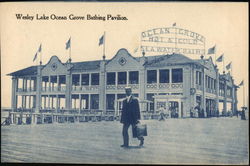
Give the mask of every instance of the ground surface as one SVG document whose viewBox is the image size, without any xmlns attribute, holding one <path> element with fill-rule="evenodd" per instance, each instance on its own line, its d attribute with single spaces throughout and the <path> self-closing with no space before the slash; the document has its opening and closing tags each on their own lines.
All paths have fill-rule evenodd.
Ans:
<svg viewBox="0 0 250 166">
<path fill-rule="evenodd" d="M 145 144 L 143 148 L 138 148 L 138 140 L 131 138 L 131 127 L 130 130 L 130 142 L 131 148 L 127 149 L 120 148 L 122 141 L 121 132 L 122 126 L 118 121 L 112 122 L 90 122 L 70 124 L 53 124 L 33 125 L 5 126 L 1 127 L 1 162 L 24 162 L 67 163 L 148 163 L 146 164 L 158 163 L 181 164 L 179 163 L 194 164 L 248 164 L 248 158 L 249 154 L 248 145 L 248 121 L 243 121 L 234 117 L 232 118 L 191 119 L 168 119 L 165 121 L 148 120 L 141 123 L 147 123 L 148 129 L 148 135 L 145 139 Z"/>
</svg>

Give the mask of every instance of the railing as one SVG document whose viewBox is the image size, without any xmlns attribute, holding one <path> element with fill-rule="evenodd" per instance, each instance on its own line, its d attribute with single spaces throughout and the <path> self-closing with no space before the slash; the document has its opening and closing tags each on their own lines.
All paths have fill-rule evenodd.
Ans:
<svg viewBox="0 0 250 166">
<path fill-rule="evenodd" d="M 159 89 L 170 89 L 170 84 L 168 83 L 159 83 Z"/>
<path fill-rule="evenodd" d="M 152 84 L 147 84 L 146 87 L 148 89 L 157 89 L 157 83 L 150 83 Z"/>
<path fill-rule="evenodd" d="M 36 88 L 35 87 L 30 87 L 32 88 L 22 89 L 24 88 L 19 88 L 18 87 L 17 92 L 32 92 L 36 91 Z"/>
<path fill-rule="evenodd" d="M 153 84 L 147 84 L 146 87 L 148 89 L 182 89 L 183 87 L 183 83 L 158 83 L 160 84 L 156 83 L 151 83 Z"/>
<path fill-rule="evenodd" d="M 116 85 L 118 86 L 114 85 L 106 85 L 106 89 L 109 90 L 124 90 L 126 86 L 131 87 L 133 89 L 139 89 L 139 84 L 130 84 L 128 85 L 124 84 L 122 85 Z"/>
<path fill-rule="evenodd" d="M 60 91 L 58 92 L 63 91 L 61 92 L 65 91 L 66 91 L 66 86 L 56 86 L 52 87 L 42 87 L 42 91 L 45 92 L 57 92 Z"/>
</svg>

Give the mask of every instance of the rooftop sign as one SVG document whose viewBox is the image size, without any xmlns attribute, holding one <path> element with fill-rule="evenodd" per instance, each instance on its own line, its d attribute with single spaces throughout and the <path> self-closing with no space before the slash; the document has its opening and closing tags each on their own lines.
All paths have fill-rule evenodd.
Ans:
<svg viewBox="0 0 250 166">
<path fill-rule="evenodd" d="M 184 29 L 173 26 L 174 27 L 161 28 L 157 28 L 142 32 L 141 35 L 141 51 L 160 54 L 180 53 L 183 54 L 193 54 L 204 55 L 205 53 L 205 37 L 195 32 L 194 32 Z"/>
</svg>

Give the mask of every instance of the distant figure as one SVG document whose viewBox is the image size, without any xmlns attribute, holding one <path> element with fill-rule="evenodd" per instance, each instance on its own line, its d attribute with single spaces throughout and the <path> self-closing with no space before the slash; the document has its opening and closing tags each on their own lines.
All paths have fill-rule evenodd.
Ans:
<svg viewBox="0 0 250 166">
<path fill-rule="evenodd" d="M 216 113 L 216 117 L 219 117 L 219 110 L 217 108 Z"/>
<path fill-rule="evenodd" d="M 203 108 L 201 110 L 201 118 L 205 118 L 205 112 Z"/>
<path fill-rule="evenodd" d="M 123 101 L 122 107 L 121 120 L 120 122 L 123 123 L 122 136 L 123 134 L 123 145 L 120 146 L 123 147 L 127 148 L 129 145 L 129 140 L 128 129 L 131 124 L 132 126 L 133 136 L 134 135 L 136 135 L 135 130 L 133 130 L 135 128 L 136 124 L 141 123 L 139 122 L 140 116 L 140 112 L 138 100 L 131 95 L 132 93 L 132 91 L 130 87 L 126 87 L 125 89 L 126 95 L 126 99 L 124 100 Z M 140 141 L 139 147 L 140 145 L 141 147 L 144 143 L 144 138 L 142 137 L 137 137 Z"/>
<path fill-rule="evenodd" d="M 194 111 L 193 107 L 191 107 L 190 112 L 190 117 L 193 118 L 194 116 Z"/>
<path fill-rule="evenodd" d="M 160 112 L 160 117 L 159 121 L 164 121 L 165 119 L 164 114 L 165 110 L 163 106 L 161 106 L 159 110 Z"/>
<path fill-rule="evenodd" d="M 242 109 L 241 116 L 241 120 L 246 120 L 245 113 L 245 109 L 247 108 L 243 107 Z"/>
<path fill-rule="evenodd" d="M 238 110 L 236 110 L 236 115 L 238 119 L 238 114 L 239 114 Z"/>
</svg>

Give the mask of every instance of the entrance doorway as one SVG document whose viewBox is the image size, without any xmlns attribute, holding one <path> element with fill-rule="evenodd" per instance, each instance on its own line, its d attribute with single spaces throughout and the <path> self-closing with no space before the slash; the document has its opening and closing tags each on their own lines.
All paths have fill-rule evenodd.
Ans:
<svg viewBox="0 0 250 166">
<path fill-rule="evenodd" d="M 171 116 L 171 118 L 178 118 L 179 116 L 179 103 L 176 101 L 169 101 L 169 108 Z"/>
</svg>

